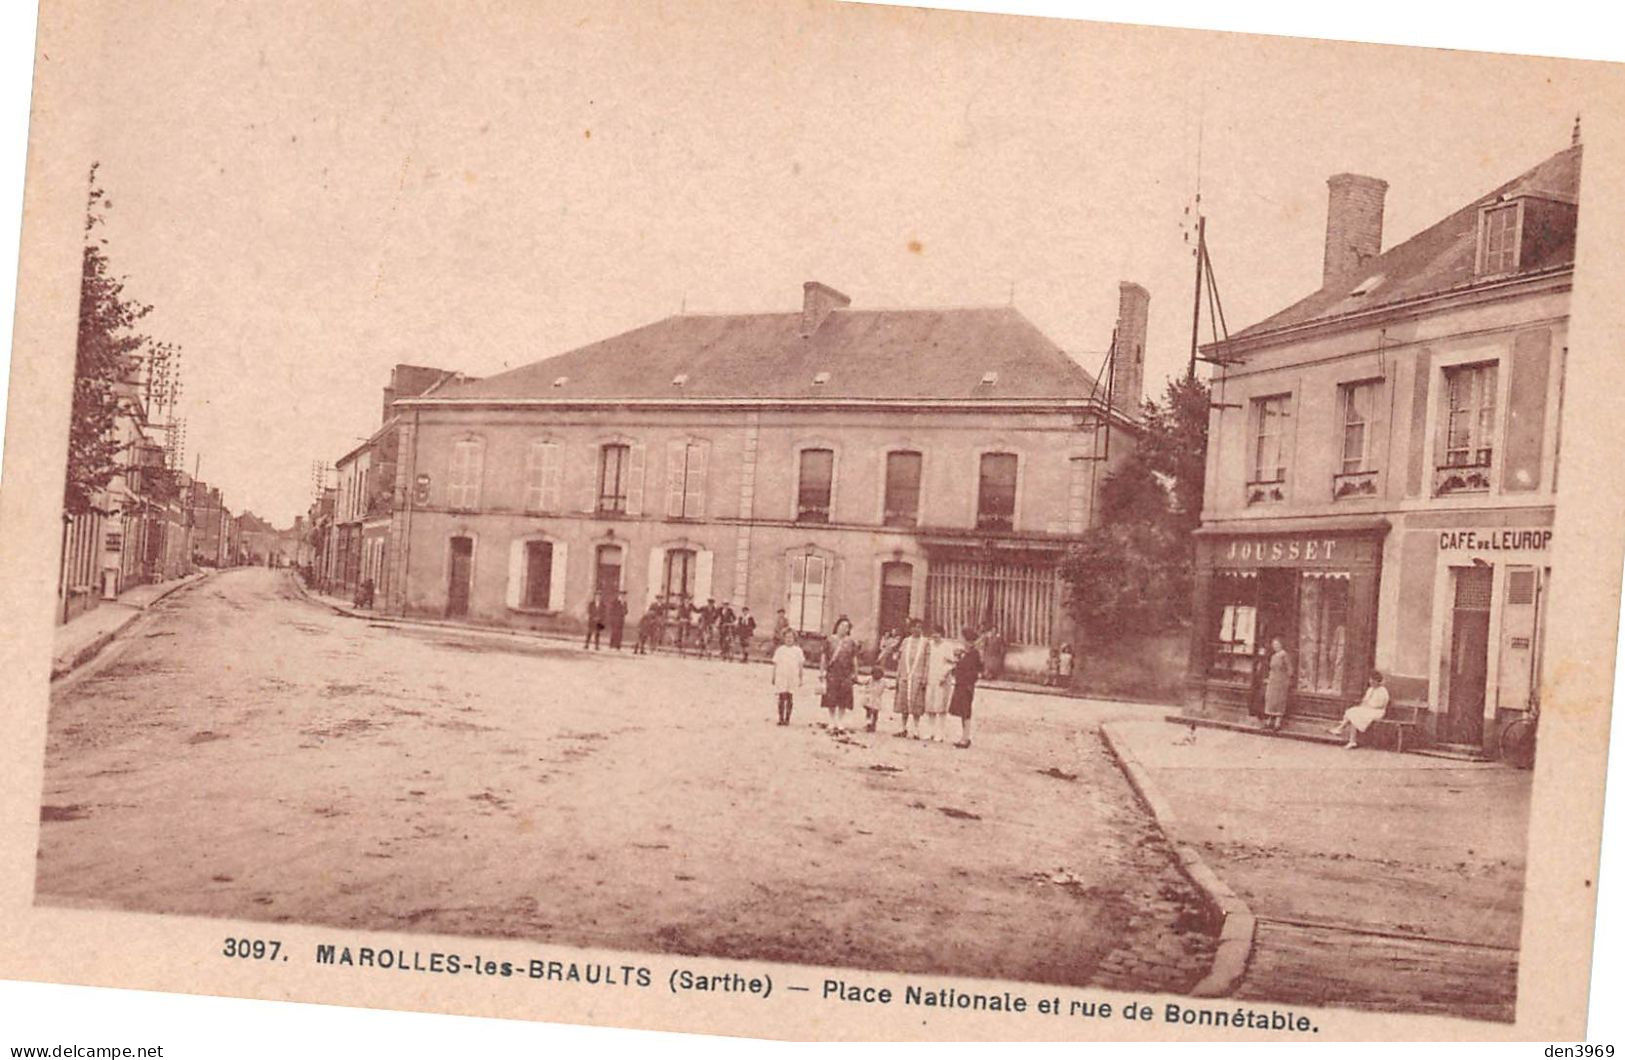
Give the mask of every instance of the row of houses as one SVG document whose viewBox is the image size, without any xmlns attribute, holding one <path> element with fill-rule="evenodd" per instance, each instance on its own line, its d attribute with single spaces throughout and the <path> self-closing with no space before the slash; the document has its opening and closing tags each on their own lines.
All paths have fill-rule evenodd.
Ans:
<svg viewBox="0 0 1625 1060">
<path fill-rule="evenodd" d="M 392 373 L 377 431 L 337 462 L 338 482 L 312 506 L 308 536 L 312 576 L 332 592 L 363 595 L 384 612 L 542 630 L 580 630 L 591 602 L 623 597 L 634 615 L 656 600 L 725 601 L 816 635 L 845 615 L 866 641 L 915 617 L 947 628 L 1000 629 L 1014 670 L 1039 668 L 1051 645 L 1076 641 L 1057 568 L 1071 541 L 1096 524 L 1100 486 L 1137 445 L 1149 293 L 1122 282 L 1113 358 L 1098 380 L 1012 307 L 868 309 L 821 282 L 807 282 L 798 312 L 679 315 L 485 379 L 405 364 Z M 1579 142 L 1385 252 L 1381 243 L 1386 183 L 1350 173 L 1331 178 L 1321 288 L 1273 316 L 1201 351 L 1214 366 L 1205 499 L 1198 539 L 1185 706 L 1196 715 L 1242 715 L 1257 695 L 1261 650 L 1278 637 L 1295 659 L 1295 711 L 1331 718 L 1358 695 L 1371 668 L 1382 669 L 1397 700 L 1420 707 L 1435 741 L 1482 747 L 1538 698 L 1581 151 Z"/>
</svg>

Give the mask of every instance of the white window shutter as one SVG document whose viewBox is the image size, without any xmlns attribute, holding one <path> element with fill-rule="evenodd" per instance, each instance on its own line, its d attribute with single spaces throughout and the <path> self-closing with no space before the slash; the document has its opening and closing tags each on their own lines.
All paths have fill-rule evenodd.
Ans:
<svg viewBox="0 0 1625 1060">
<path fill-rule="evenodd" d="M 581 511 L 589 513 L 595 512 L 597 507 L 599 470 L 598 461 L 599 451 L 597 446 L 589 444 L 582 447 L 581 463 L 582 463 L 583 485 L 581 501 Z"/>
<path fill-rule="evenodd" d="M 466 508 L 475 509 L 479 507 L 483 467 L 483 443 L 471 442 L 469 446 L 469 471 L 466 488 L 465 503 Z"/>
<path fill-rule="evenodd" d="M 802 556 L 794 556 L 789 559 L 787 582 L 786 614 L 795 628 L 800 628 L 802 610 L 801 606 L 805 592 L 805 568 L 806 558 Z"/>
<path fill-rule="evenodd" d="M 708 443 L 696 443 L 688 448 L 688 468 L 684 514 L 687 518 L 704 519 L 706 511 Z"/>
<path fill-rule="evenodd" d="M 511 541 L 506 590 L 506 605 L 510 608 L 519 608 L 523 600 L 523 583 L 525 571 L 526 543 L 521 538 Z"/>
<path fill-rule="evenodd" d="M 696 551 L 696 566 L 694 599 L 698 602 L 702 602 L 712 597 L 713 554 L 711 550 L 703 549 Z"/>
<path fill-rule="evenodd" d="M 541 491 L 540 508 L 545 511 L 556 512 L 561 510 L 562 460 L 562 446 L 555 442 L 545 442 L 540 445 L 541 455 Z"/>
<path fill-rule="evenodd" d="M 684 500 L 686 477 L 686 442 L 679 439 L 667 442 L 667 456 L 666 460 L 668 488 L 666 515 L 672 518 L 681 518 L 684 514 Z"/>
<path fill-rule="evenodd" d="M 544 443 L 532 442 L 527 449 L 525 475 L 524 508 L 530 511 L 540 510 L 544 507 L 543 466 Z"/>
<path fill-rule="evenodd" d="M 666 551 L 663 547 L 652 547 L 649 553 L 649 558 L 647 584 L 647 603 L 652 605 L 663 589 L 665 555 Z"/>
<path fill-rule="evenodd" d="M 549 589 L 548 608 L 552 611 L 559 612 L 564 610 L 568 547 L 566 543 L 556 540 L 552 543 L 551 566 L 551 579 Z"/>
<path fill-rule="evenodd" d="M 642 514 L 645 479 L 646 453 L 644 444 L 634 443 L 629 448 L 626 489 L 626 513 L 631 516 L 638 516 Z"/>
</svg>

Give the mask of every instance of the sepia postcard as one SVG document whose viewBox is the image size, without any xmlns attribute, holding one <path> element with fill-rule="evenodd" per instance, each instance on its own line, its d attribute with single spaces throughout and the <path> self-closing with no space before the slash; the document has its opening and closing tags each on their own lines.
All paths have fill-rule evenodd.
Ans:
<svg viewBox="0 0 1625 1060">
<path fill-rule="evenodd" d="M 505 0 L 338 5 L 312 0 L 43 2 L 38 29 L 0 510 L 5 739 L 0 748 L 0 978 L 776 1039 L 1585 1041 L 1625 540 L 1625 359 L 1625 68 L 1607 63 L 1041 18 L 815 2 Z"/>
</svg>

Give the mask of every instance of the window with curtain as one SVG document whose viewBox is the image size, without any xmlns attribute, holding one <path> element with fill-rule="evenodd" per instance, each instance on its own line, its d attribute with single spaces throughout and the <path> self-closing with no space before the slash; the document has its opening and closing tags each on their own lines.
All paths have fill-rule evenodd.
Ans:
<svg viewBox="0 0 1625 1060">
<path fill-rule="evenodd" d="M 786 618 L 796 630 L 806 633 L 822 632 L 827 586 L 828 564 L 824 557 L 812 554 L 792 556 L 790 562 L 788 603 L 786 609 Z"/>
<path fill-rule="evenodd" d="M 1297 686 L 1300 691 L 1324 693 L 1341 693 L 1344 687 L 1350 581 L 1347 574 L 1304 572 L 1299 579 L 1299 619 L 1297 665 Z"/>
<path fill-rule="evenodd" d="M 832 495 L 834 460 L 834 450 L 819 448 L 800 450 L 796 521 L 807 523 L 827 523 L 830 518 Z"/>
<path fill-rule="evenodd" d="M 1250 481 L 1256 483 L 1284 483 L 1287 474 L 1286 451 L 1286 427 L 1289 395 L 1277 395 L 1253 400 L 1254 440 Z"/>
<path fill-rule="evenodd" d="M 1352 474 L 1372 470 L 1371 429 L 1375 408 L 1378 385 L 1374 380 L 1348 384 L 1342 386 L 1343 430 L 1341 454 L 1341 470 L 1343 474 Z"/>
<path fill-rule="evenodd" d="M 1497 364 L 1493 362 L 1445 369 L 1444 467 L 1489 466 L 1493 457 L 1497 371 Z"/>
<path fill-rule="evenodd" d="M 629 473 L 630 446 L 618 443 L 602 445 L 600 450 L 597 510 L 602 513 L 624 513 L 627 509 Z"/>
<path fill-rule="evenodd" d="M 981 455 L 978 488 L 978 501 L 976 525 L 978 529 L 1008 531 L 1013 529 L 1017 485 L 1018 459 L 1014 453 L 989 453 Z"/>
<path fill-rule="evenodd" d="M 695 592 L 697 567 L 697 554 L 692 549 L 668 549 L 665 554 L 663 592 L 669 602 L 684 601 L 692 601 Z"/>
</svg>

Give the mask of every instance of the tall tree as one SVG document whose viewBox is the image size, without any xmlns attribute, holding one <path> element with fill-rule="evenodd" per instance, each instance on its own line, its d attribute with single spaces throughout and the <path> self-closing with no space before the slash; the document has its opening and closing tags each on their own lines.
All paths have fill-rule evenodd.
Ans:
<svg viewBox="0 0 1625 1060">
<path fill-rule="evenodd" d="M 64 504 L 67 511 L 76 514 L 92 510 L 97 495 L 118 472 L 121 446 L 115 424 L 129 402 L 122 385 L 133 380 L 141 350 L 151 341 L 136 328 L 152 308 L 124 295 L 124 280 L 113 275 L 106 253 L 106 240 L 96 233 L 112 204 L 97 181 L 98 164 L 91 165 L 85 227 L 75 373 Z"/>
<path fill-rule="evenodd" d="M 1176 626 L 1188 616 L 1194 562 L 1191 534 L 1200 523 L 1209 401 L 1207 385 L 1198 380 L 1176 379 L 1169 384 L 1161 403 L 1146 401 L 1143 410 L 1144 431 L 1133 454 L 1108 476 L 1101 489 L 1098 522 L 1069 553 L 1062 566 L 1068 610 L 1080 627 L 1100 639 L 1159 632 Z"/>
</svg>

